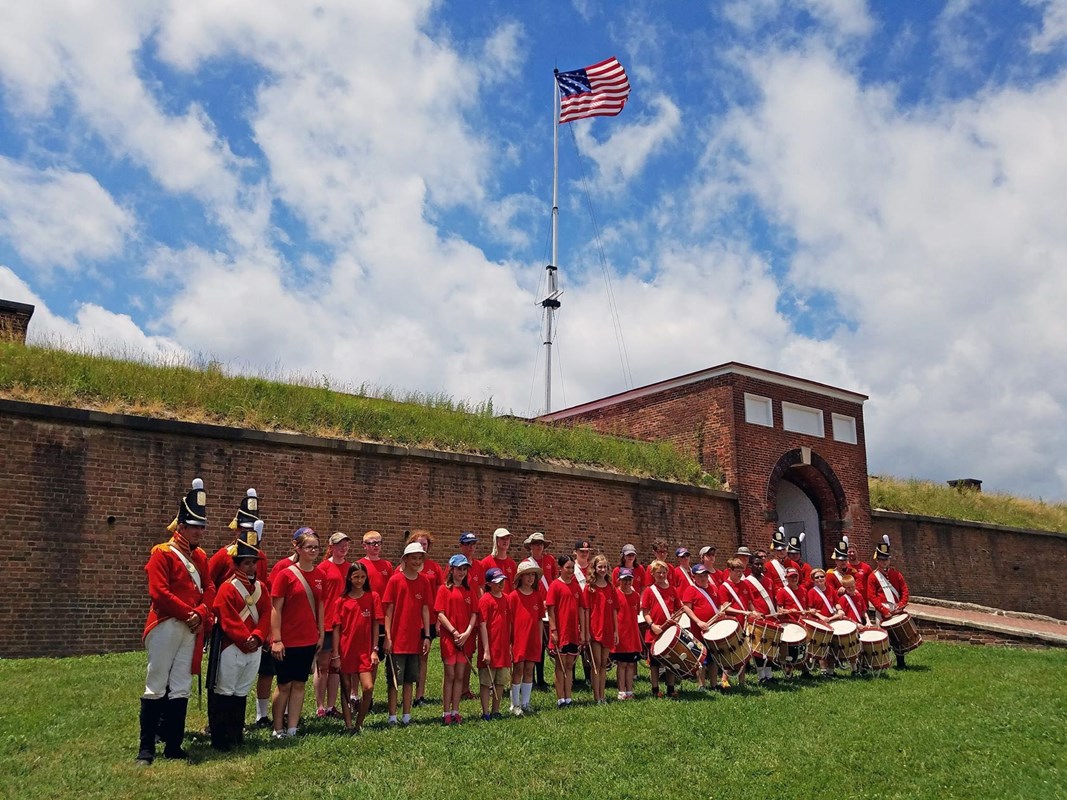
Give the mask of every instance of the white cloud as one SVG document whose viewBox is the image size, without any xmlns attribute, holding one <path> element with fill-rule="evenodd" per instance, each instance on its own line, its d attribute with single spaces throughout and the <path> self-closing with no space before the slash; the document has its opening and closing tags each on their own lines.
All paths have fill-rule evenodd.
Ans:
<svg viewBox="0 0 1067 800">
<path fill-rule="evenodd" d="M 789 265 L 789 282 L 802 296 L 819 292 L 832 296 L 853 327 L 840 329 L 832 339 L 872 397 L 866 420 L 873 470 L 951 478 L 964 471 L 994 484 L 1023 475 L 1035 492 L 1062 494 L 1067 487 L 1054 477 L 1067 441 L 1061 420 L 1067 411 L 1067 387 L 1061 343 L 1067 339 L 1063 310 L 1067 302 L 1067 232 L 1059 221 L 1058 198 L 1067 176 L 1067 156 L 1057 144 L 1067 135 L 1067 76 L 1027 90 L 999 90 L 970 101 L 906 112 L 897 109 L 891 89 L 861 86 L 827 51 L 785 52 L 754 60 L 752 74 L 763 96 L 756 108 L 736 110 L 720 138 L 742 155 L 732 168 L 715 159 L 707 160 L 729 174 L 713 174 L 713 181 L 736 180 L 756 197 L 771 218 L 797 238 L 796 252 Z"/>
<path fill-rule="evenodd" d="M 868 9 L 866 0 L 802 0 L 798 3 L 793 0 L 735 0 L 723 6 L 723 13 L 727 20 L 744 32 L 752 32 L 785 14 L 793 14 L 800 11 L 805 12 L 836 36 L 850 37 L 867 35 L 874 29 L 874 22 Z"/>
<path fill-rule="evenodd" d="M 170 337 L 147 335 L 128 315 L 113 313 L 95 304 L 83 303 L 78 306 L 73 320 L 65 318 L 51 311 L 45 302 L 16 274 L 6 266 L 0 264 L 0 295 L 3 299 L 35 306 L 27 337 L 29 344 L 41 344 L 102 354 L 173 363 L 189 361 L 190 353 Z"/>
<path fill-rule="evenodd" d="M 575 133 L 580 152 L 597 164 L 597 173 L 594 179 L 599 191 L 607 192 L 616 191 L 642 171 L 650 159 L 659 153 L 679 134 L 681 123 L 681 113 L 677 105 L 666 95 L 655 95 L 645 101 L 654 113 L 651 119 L 644 117 L 628 124 L 620 118 L 612 125 L 607 139 L 599 141 L 594 138 L 590 126 L 579 123 L 567 123 L 576 125 Z"/>
<path fill-rule="evenodd" d="M 17 253 L 29 263 L 45 267 L 77 268 L 82 262 L 99 260 L 119 253 L 135 224 L 134 216 L 116 203 L 91 175 L 57 169 L 36 170 L 0 155 L 0 237 L 7 238 Z"/>
<path fill-rule="evenodd" d="M 1033 51 L 1039 53 L 1047 53 L 1067 39 L 1067 0 L 1023 0 L 1029 5 L 1042 9 L 1042 18 L 1040 31 L 1034 34 L 1030 41 L 1030 46 Z"/>
</svg>

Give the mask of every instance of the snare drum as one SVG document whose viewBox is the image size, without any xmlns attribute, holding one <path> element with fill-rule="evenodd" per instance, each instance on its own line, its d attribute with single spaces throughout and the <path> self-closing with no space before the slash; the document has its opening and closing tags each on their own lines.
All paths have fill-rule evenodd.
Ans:
<svg viewBox="0 0 1067 800">
<path fill-rule="evenodd" d="M 882 620 L 882 627 L 888 633 L 893 651 L 901 655 L 915 649 L 922 644 L 922 638 L 913 620 L 909 614 L 903 612 Z"/>
<path fill-rule="evenodd" d="M 833 638 L 831 644 L 831 651 L 839 663 L 850 662 L 860 655 L 860 643 L 858 626 L 854 621 L 841 619 L 830 622 L 833 632 Z"/>
<path fill-rule="evenodd" d="M 808 648 L 808 654 L 814 658 L 821 659 L 828 656 L 833 636 L 833 629 L 828 625 L 816 619 L 804 618 L 802 622 L 809 635 Z"/>
<path fill-rule="evenodd" d="M 743 627 L 736 620 L 720 620 L 712 625 L 704 635 L 711 656 L 719 667 L 726 672 L 736 672 L 743 668 L 751 655 L 752 650 L 745 636 Z"/>
<path fill-rule="evenodd" d="M 774 619 L 764 618 L 754 623 L 751 628 L 750 633 L 753 651 L 764 656 L 774 657 L 778 652 L 782 634 L 782 626 Z"/>
<path fill-rule="evenodd" d="M 782 665 L 792 662 L 789 652 L 790 648 L 797 648 L 796 663 L 803 662 L 806 658 L 806 653 L 808 637 L 808 632 L 804 626 L 793 623 L 785 623 L 782 628 L 778 657 L 778 663 Z"/>
<path fill-rule="evenodd" d="M 676 626 L 672 626 L 661 634 L 652 646 L 651 654 L 660 664 L 680 677 L 688 677 L 695 674 L 704 658 L 706 651 L 688 632 Z"/>
<path fill-rule="evenodd" d="M 883 671 L 888 669 L 891 663 L 889 637 L 885 631 L 874 629 L 860 631 L 859 636 L 861 651 L 861 663 L 864 668 L 875 671 Z"/>
</svg>

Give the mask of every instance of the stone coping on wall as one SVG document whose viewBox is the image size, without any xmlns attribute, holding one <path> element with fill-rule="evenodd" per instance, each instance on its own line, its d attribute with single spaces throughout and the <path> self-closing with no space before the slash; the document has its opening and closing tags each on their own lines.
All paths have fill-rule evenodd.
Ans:
<svg viewBox="0 0 1067 800">
<path fill-rule="evenodd" d="M 932 516 L 890 511 L 876 508 L 871 508 L 871 520 L 879 518 L 929 523 L 934 524 L 962 526 L 1001 532 L 1054 537 L 1062 539 L 1067 538 L 1067 532 L 1060 532 L 1013 527 L 999 524 L 961 519 Z"/>
<path fill-rule="evenodd" d="M 294 432 L 280 432 L 105 412 L 95 410 L 0 399 L 0 414 L 38 419 L 57 423 L 116 428 L 160 434 L 209 438 L 252 443 L 264 443 L 330 451 L 375 456 L 405 457 L 504 470 L 629 484 L 641 488 L 697 494 L 737 501 L 736 493 L 687 484 L 592 469 L 412 447 L 389 445 L 355 440 L 313 436 Z"/>
<path fill-rule="evenodd" d="M 919 621 L 924 621 L 957 628 L 968 628 L 985 630 L 1020 640 L 1032 641 L 1058 647 L 1067 647 L 1067 623 L 1056 620 L 1045 622 L 998 615 L 985 612 L 971 611 L 943 606 L 932 606 L 924 605 L 913 598 L 907 608 L 909 613 Z"/>
</svg>

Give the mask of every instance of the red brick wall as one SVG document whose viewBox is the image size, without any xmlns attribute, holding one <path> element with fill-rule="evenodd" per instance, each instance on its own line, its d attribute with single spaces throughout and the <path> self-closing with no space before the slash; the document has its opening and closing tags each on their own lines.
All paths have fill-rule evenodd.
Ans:
<svg viewBox="0 0 1067 800">
<path fill-rule="evenodd" d="M 926 620 L 916 619 L 916 624 L 925 642 L 947 642 L 974 645 L 985 645 L 1031 649 L 1048 649 L 1053 646 L 1035 637 L 1016 636 L 1006 633 L 965 625 L 954 625 Z"/>
<path fill-rule="evenodd" d="M 889 534 L 895 565 L 905 576 L 913 594 L 1067 619 L 1067 595 L 1063 592 L 1067 582 L 1067 536 L 991 525 L 878 511 L 873 511 L 872 518 L 874 537 Z"/>
<path fill-rule="evenodd" d="M 587 424 L 599 431 L 651 441 L 669 441 L 682 451 L 698 458 L 708 472 L 721 472 L 730 490 L 738 493 L 741 532 L 746 543 L 767 544 L 778 523 L 768 503 L 771 475 L 780 458 L 797 448 L 808 447 L 828 465 L 842 485 L 845 507 L 840 515 L 824 513 L 822 542 L 826 564 L 841 532 L 865 549 L 871 547 L 868 485 L 862 405 L 820 393 L 761 380 L 737 373 L 726 374 L 569 416 L 554 424 Z M 818 437 L 784 431 L 781 405 L 783 401 L 820 409 L 824 414 L 825 436 Z M 837 504 L 825 483 L 814 468 L 799 466 L 788 471 L 785 476 L 797 483 L 813 498 L 821 511 Z M 745 392 L 772 399 L 774 428 L 745 423 Z M 856 419 L 857 445 L 833 440 L 831 417 L 834 412 Z"/>
<path fill-rule="evenodd" d="M 514 532 L 513 554 L 530 531 L 543 530 L 554 542 L 552 552 L 569 551 L 577 538 L 589 538 L 615 562 L 624 542 L 634 542 L 646 562 L 652 538 L 663 535 L 673 544 L 737 546 L 736 498 L 727 493 L 592 472 L 466 456 L 120 416 L 0 401 L 0 526 L 7 538 L 2 563 L 5 602 L 0 609 L 0 657 L 61 656 L 138 648 L 147 605 L 143 567 L 152 545 L 168 537 L 164 530 L 193 477 L 203 477 L 208 494 L 210 524 L 202 543 L 210 553 L 230 540 L 227 526 L 248 486 L 257 488 L 266 525 L 265 547 L 272 561 L 286 554 L 290 532 L 305 523 L 321 532 L 344 531 L 356 538 L 372 527 L 385 534 L 385 557 L 396 560 L 405 528 L 426 527 L 439 537 L 431 556 L 442 562 L 455 550 L 460 530 L 474 530 L 480 537 L 478 553 L 488 552 L 491 532 L 501 524 Z M 355 542 L 351 552 L 358 558 L 363 549 Z"/>
</svg>

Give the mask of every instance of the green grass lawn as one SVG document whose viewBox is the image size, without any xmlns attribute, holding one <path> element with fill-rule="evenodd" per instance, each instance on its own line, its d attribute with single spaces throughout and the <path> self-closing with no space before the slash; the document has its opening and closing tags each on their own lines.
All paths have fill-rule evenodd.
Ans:
<svg viewBox="0 0 1067 800">
<path fill-rule="evenodd" d="M 908 656 L 911 669 L 875 679 L 799 680 L 765 689 L 752 687 L 729 696 L 684 694 L 684 701 L 649 700 L 647 681 L 638 683 L 638 700 L 594 708 L 587 693 L 576 692 L 578 706 L 558 712 L 551 694 L 534 692 L 537 715 L 441 728 L 439 706 L 415 710 L 415 724 L 406 729 L 384 730 L 384 714 L 374 714 L 361 737 L 342 737 L 334 720 L 306 721 L 299 739 L 273 744 L 261 730 L 249 736 L 242 751 L 222 757 L 202 743 L 187 744 L 198 762 L 189 764 L 158 759 L 150 768 L 135 767 L 138 701 L 144 675 L 143 653 L 58 660 L 0 661 L 0 795 L 21 798 L 112 797 L 303 797 L 420 798 L 428 797 L 733 798 L 972 797 L 1067 798 L 1067 693 L 1063 689 L 1067 653 L 927 644 Z M 431 654 L 430 695 L 440 697 L 440 661 Z M 193 699 L 187 728 L 195 731 L 205 722 Z M 476 717 L 476 702 L 465 702 L 464 715 Z"/>
</svg>

